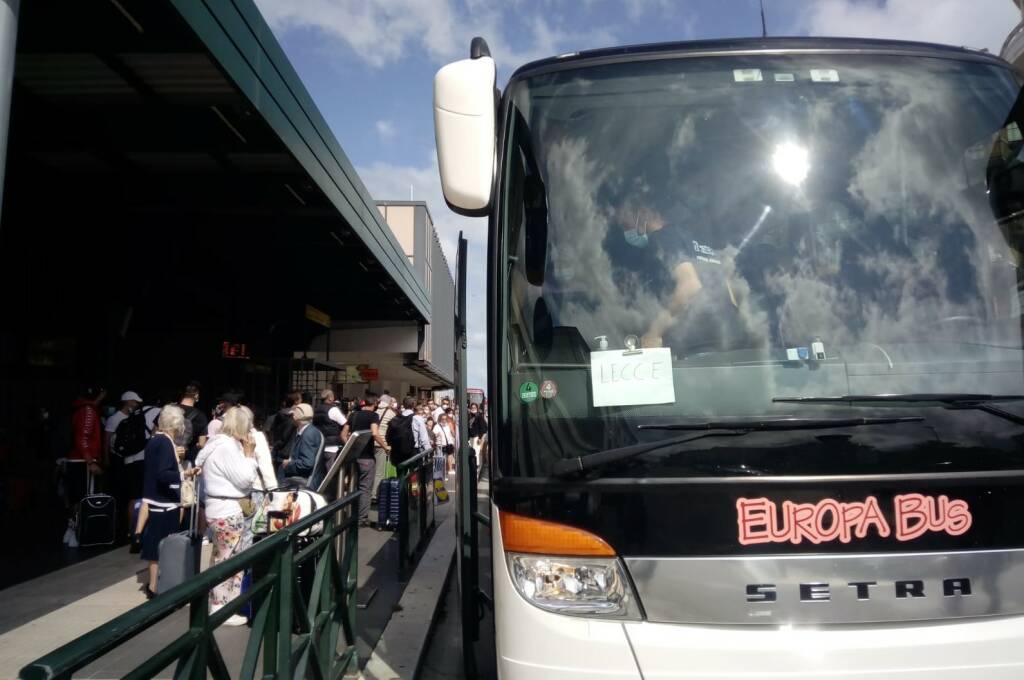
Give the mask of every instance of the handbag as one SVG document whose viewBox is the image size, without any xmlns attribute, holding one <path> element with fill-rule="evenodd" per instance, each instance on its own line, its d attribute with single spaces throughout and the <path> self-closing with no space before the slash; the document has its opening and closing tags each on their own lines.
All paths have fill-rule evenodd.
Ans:
<svg viewBox="0 0 1024 680">
<path fill-rule="evenodd" d="M 244 497 L 236 499 L 241 509 L 244 518 L 250 518 L 255 515 L 257 508 L 251 497 Z"/>
<path fill-rule="evenodd" d="M 196 484 L 194 477 L 186 477 L 187 468 L 183 467 L 179 462 L 179 471 L 181 478 L 179 489 L 180 495 L 180 505 L 184 508 L 190 508 L 195 505 L 197 501 Z"/>
<path fill-rule="evenodd" d="M 254 503 L 251 527 L 252 533 L 256 535 L 264 535 L 270 532 L 270 526 L 268 512 L 273 499 L 273 493 L 267 485 L 261 470 L 257 465 L 257 474 L 263 490 L 260 499 L 259 503 Z"/>
</svg>

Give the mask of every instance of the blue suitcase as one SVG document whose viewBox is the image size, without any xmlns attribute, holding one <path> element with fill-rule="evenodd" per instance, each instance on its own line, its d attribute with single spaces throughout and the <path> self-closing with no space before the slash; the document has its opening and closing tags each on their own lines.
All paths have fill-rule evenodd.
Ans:
<svg viewBox="0 0 1024 680">
<path fill-rule="evenodd" d="M 252 568 L 244 570 L 241 585 L 241 594 L 246 594 L 252 587 L 252 581 L 253 579 Z M 246 617 L 251 623 L 253 615 L 253 601 L 251 600 L 240 608 L 239 615 Z"/>
<path fill-rule="evenodd" d="M 389 478 L 381 481 L 378 489 L 377 502 L 378 514 L 377 529 L 381 530 L 386 528 L 393 530 L 398 528 L 400 501 L 400 480 L 396 478 Z"/>
</svg>

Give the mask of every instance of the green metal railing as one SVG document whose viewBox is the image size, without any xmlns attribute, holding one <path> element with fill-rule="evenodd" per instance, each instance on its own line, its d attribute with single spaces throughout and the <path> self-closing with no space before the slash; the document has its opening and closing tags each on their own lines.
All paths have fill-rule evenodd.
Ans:
<svg viewBox="0 0 1024 680">
<path fill-rule="evenodd" d="M 359 667 L 356 649 L 357 512 L 359 492 L 351 493 L 234 556 L 29 664 L 19 672 L 22 679 L 70 679 L 73 673 L 129 641 L 185 606 L 189 608 L 188 630 L 144 661 L 124 677 L 133 680 L 151 678 L 176 661 L 175 679 L 201 680 L 210 677 L 220 680 L 231 677 L 214 634 L 215 629 L 250 602 L 254 603 L 252 626 L 238 678 L 253 679 L 262 660 L 262 677 L 335 679 Z M 214 587 L 244 569 L 253 569 L 252 588 L 213 614 L 209 613 L 208 596 Z M 303 537 L 299 534 L 323 521 L 323 532 L 316 537 Z M 305 583 L 299 583 L 299 572 L 313 573 L 307 602 Z"/>
</svg>

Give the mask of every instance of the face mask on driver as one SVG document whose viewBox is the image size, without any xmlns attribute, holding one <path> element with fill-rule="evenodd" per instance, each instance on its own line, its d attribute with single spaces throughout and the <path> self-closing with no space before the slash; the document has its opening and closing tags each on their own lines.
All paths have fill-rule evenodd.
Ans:
<svg viewBox="0 0 1024 680">
<path fill-rule="evenodd" d="M 648 235 L 646 232 L 642 232 L 636 229 L 631 229 L 623 232 L 625 240 L 631 246 L 639 248 L 647 247 L 648 242 Z"/>
</svg>

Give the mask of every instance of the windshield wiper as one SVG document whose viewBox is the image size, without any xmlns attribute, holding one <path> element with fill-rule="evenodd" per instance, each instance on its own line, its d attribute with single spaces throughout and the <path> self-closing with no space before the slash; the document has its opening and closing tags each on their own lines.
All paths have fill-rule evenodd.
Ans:
<svg viewBox="0 0 1024 680">
<path fill-rule="evenodd" d="M 826 397 L 776 397 L 771 400 L 777 403 L 814 403 L 829 404 L 833 403 L 853 405 L 867 405 L 878 403 L 920 404 L 925 403 L 937 404 L 947 409 L 966 409 L 983 411 L 1017 424 L 1024 425 L 1024 417 L 994 406 L 993 403 L 1020 401 L 1024 400 L 1024 395 L 1001 395 L 966 393 L 908 393 L 904 394 L 850 395 Z"/>
<path fill-rule="evenodd" d="M 755 431 L 782 431 L 827 429 L 879 425 L 897 424 L 924 421 L 922 416 L 892 418 L 843 418 L 821 419 L 791 418 L 747 420 L 714 421 L 694 423 L 675 423 L 640 425 L 637 429 L 662 430 L 706 431 L 695 436 L 668 439 L 659 442 L 638 444 L 610 449 L 585 456 L 557 461 L 552 467 L 552 474 L 557 477 L 582 472 L 615 462 L 658 450 L 708 437 L 742 436 Z"/>
<path fill-rule="evenodd" d="M 637 429 L 664 430 L 737 430 L 745 432 L 754 431 L 779 431 L 838 428 L 915 422 L 924 421 L 924 417 L 912 417 L 884 418 L 835 418 L 825 419 L 785 418 L 758 420 L 737 420 L 696 423 L 681 423 L 638 425 Z"/>
</svg>

